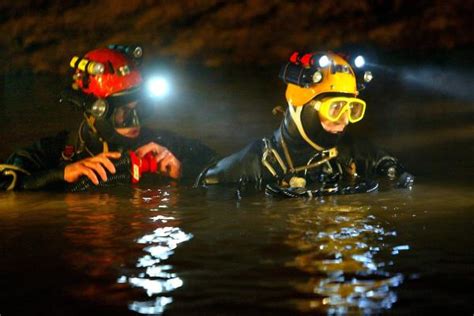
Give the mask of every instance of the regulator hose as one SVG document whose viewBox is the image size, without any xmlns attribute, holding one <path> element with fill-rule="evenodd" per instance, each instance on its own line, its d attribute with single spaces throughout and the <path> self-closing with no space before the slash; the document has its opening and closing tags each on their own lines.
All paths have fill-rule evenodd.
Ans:
<svg viewBox="0 0 474 316">
<path fill-rule="evenodd" d="M 266 195 L 277 197 L 290 198 L 305 197 L 310 198 L 331 195 L 341 195 L 372 192 L 377 190 L 379 186 L 379 182 L 372 180 L 365 180 L 354 184 L 330 183 L 332 184 L 321 185 L 320 187 L 311 189 L 302 187 L 283 187 L 276 184 L 267 184 L 265 191 Z"/>
<path fill-rule="evenodd" d="M 129 184 L 131 181 L 131 160 L 130 155 L 122 155 L 121 159 L 113 160 L 116 171 L 115 175 L 107 172 L 107 181 L 103 181 L 103 180 L 99 178 L 99 184 L 95 185 L 88 177 L 82 176 L 77 182 L 73 183 L 67 185 L 66 191 L 71 192 L 80 192 L 93 190 L 108 187 L 114 186 L 120 184 Z"/>
<path fill-rule="evenodd" d="M 131 151 L 122 155 L 121 159 L 112 161 L 116 170 L 116 174 L 107 173 L 107 181 L 99 180 L 99 184 L 95 185 L 88 177 L 84 176 L 80 178 L 78 182 L 68 185 L 67 191 L 72 192 L 77 192 L 90 190 L 92 188 L 100 188 L 114 186 L 118 184 L 135 184 L 139 182 L 144 173 L 157 173 L 158 169 L 157 161 L 155 155 L 152 153 L 148 153 L 142 157 L 138 157 L 135 152 Z"/>
</svg>

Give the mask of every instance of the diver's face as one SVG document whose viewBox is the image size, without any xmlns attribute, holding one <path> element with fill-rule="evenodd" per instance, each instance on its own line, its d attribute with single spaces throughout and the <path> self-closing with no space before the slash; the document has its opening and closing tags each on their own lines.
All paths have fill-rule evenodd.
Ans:
<svg viewBox="0 0 474 316">
<path fill-rule="evenodd" d="M 325 131 L 334 134 L 343 132 L 346 127 L 350 122 L 354 123 L 360 121 L 364 115 L 366 106 L 365 101 L 354 97 L 334 96 L 310 101 L 310 103 L 318 113 L 321 124 Z"/>
<path fill-rule="evenodd" d="M 137 102 L 132 102 L 124 106 L 118 107 L 114 112 L 114 122 L 115 126 L 123 126 L 125 122 L 129 121 L 132 114 L 136 108 L 138 104 Z M 130 138 L 135 138 L 139 136 L 140 132 L 140 126 L 120 127 L 115 127 L 116 132 L 125 137 Z"/>
<path fill-rule="evenodd" d="M 348 111 L 345 111 L 337 121 L 331 121 L 326 118 L 318 112 L 321 124 L 325 131 L 329 132 L 334 134 L 343 132 L 346 127 L 349 123 L 349 115 Z"/>
</svg>

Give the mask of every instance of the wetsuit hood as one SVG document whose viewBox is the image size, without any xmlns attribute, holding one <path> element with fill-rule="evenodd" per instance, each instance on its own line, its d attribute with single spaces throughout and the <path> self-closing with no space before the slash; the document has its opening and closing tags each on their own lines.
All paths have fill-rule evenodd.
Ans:
<svg viewBox="0 0 474 316">
<path fill-rule="evenodd" d="M 301 114 L 301 119 L 302 125 L 306 133 L 312 142 L 317 144 L 325 149 L 331 148 L 336 146 L 340 139 L 343 135 L 345 130 L 339 133 L 331 133 L 326 131 L 322 126 L 319 114 L 312 105 L 307 105 L 303 107 Z"/>
<path fill-rule="evenodd" d="M 104 140 L 108 145 L 108 149 L 111 151 L 123 151 L 131 149 L 137 144 L 138 138 L 130 138 L 123 136 L 116 132 L 109 122 L 102 120 L 97 120 L 94 126 L 97 129 L 98 133 L 94 133 L 90 126 L 89 126 L 84 122 L 81 126 L 79 131 L 80 137 L 89 151 L 94 154 L 102 153 L 104 149 L 103 146 Z"/>
<path fill-rule="evenodd" d="M 335 147 L 345 132 L 335 134 L 325 131 L 320 120 L 318 112 L 311 105 L 306 105 L 301 107 L 295 108 L 290 106 L 289 110 L 285 112 L 285 116 L 281 125 L 281 132 L 282 136 L 290 148 L 303 148 L 309 145 L 311 147 L 319 151 Z"/>
</svg>

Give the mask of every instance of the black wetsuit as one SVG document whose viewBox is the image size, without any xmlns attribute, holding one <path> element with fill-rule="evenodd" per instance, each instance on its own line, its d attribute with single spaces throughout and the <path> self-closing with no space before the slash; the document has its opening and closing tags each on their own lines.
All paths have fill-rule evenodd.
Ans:
<svg viewBox="0 0 474 316">
<path fill-rule="evenodd" d="M 283 123 L 281 128 L 277 129 L 271 137 L 254 141 L 240 151 L 222 159 L 203 173 L 198 181 L 202 184 L 235 183 L 255 183 L 261 188 L 261 184 L 276 183 L 280 185 L 288 186 L 292 177 L 304 178 L 307 184 L 317 185 L 342 181 L 349 181 L 371 179 L 381 176 L 396 179 L 406 171 L 395 157 L 366 140 L 356 139 L 346 134 L 339 138 L 335 147 L 337 151 L 337 156 L 333 158 L 328 158 L 328 151 L 322 152 L 315 149 L 307 143 L 293 130 L 294 126 L 286 129 Z M 292 172 L 284 148 L 282 138 L 285 142 L 294 169 L 305 169 L 300 167 L 318 163 L 325 158 L 328 159 L 318 166 L 304 170 Z M 269 149 L 275 150 L 287 170 L 283 169 L 274 154 Z M 265 160 L 266 164 L 262 161 L 265 152 L 270 153 Z M 406 186 L 413 184 L 413 175 L 410 183 L 399 186 Z"/>
<path fill-rule="evenodd" d="M 5 163 L 27 170 L 30 176 L 18 171 L 19 178 L 15 189 L 33 190 L 54 189 L 65 190 L 67 184 L 64 180 L 64 169 L 66 165 L 72 163 L 99 153 L 103 150 L 100 146 L 90 146 L 87 150 L 78 148 L 77 142 L 71 140 L 76 138 L 75 133 L 62 132 L 55 136 L 41 139 L 29 147 L 18 150 L 11 155 Z M 132 143 L 125 146 L 118 146 L 110 145 L 109 151 L 119 151 L 124 152 L 136 149 L 150 142 L 154 142 L 169 149 L 181 163 L 182 169 L 182 175 L 181 180 L 194 180 L 201 170 L 215 159 L 215 152 L 200 142 L 182 137 L 168 131 L 154 130 L 142 128 L 139 136 Z M 65 154 L 65 148 L 69 145 L 74 145 L 74 155 Z"/>
</svg>

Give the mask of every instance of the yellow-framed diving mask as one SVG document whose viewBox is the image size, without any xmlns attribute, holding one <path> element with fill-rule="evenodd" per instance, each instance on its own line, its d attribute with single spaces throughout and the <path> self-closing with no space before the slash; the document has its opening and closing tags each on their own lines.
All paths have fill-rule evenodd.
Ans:
<svg viewBox="0 0 474 316">
<path fill-rule="evenodd" d="M 358 122 L 364 117 L 366 105 L 365 101 L 357 98 L 345 97 L 332 97 L 328 98 L 324 98 L 320 100 L 313 100 L 309 103 L 325 118 L 332 122 L 336 122 L 340 119 L 344 112 L 348 112 L 349 122 L 354 123 Z"/>
</svg>

